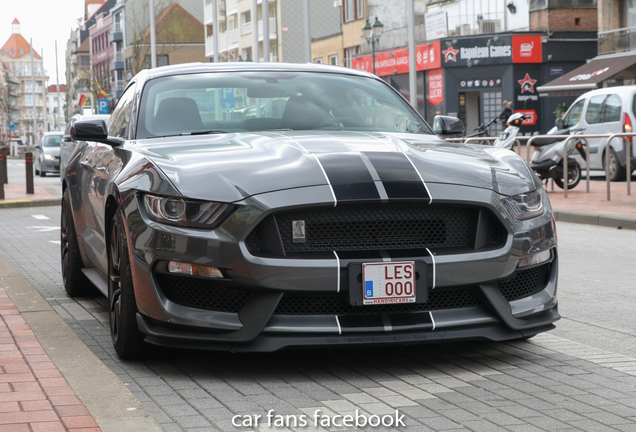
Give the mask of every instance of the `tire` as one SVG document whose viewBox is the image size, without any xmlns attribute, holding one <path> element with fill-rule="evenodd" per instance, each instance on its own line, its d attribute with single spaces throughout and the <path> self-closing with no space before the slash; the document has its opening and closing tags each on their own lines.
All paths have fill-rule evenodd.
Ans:
<svg viewBox="0 0 636 432">
<path fill-rule="evenodd" d="M 40 170 L 39 172 L 39 176 L 42 177 L 46 177 L 46 173 L 44 171 Z"/>
<path fill-rule="evenodd" d="M 97 290 L 80 269 L 84 268 L 80 253 L 71 208 L 69 191 L 67 188 L 64 192 L 62 201 L 60 235 L 62 276 L 64 288 L 68 295 L 72 297 L 81 296 L 92 296 L 97 294 Z"/>
<path fill-rule="evenodd" d="M 576 160 L 572 159 L 568 161 L 568 190 L 575 188 L 579 183 L 581 179 L 581 168 L 579 164 Z M 564 189 L 564 184 L 562 178 L 554 178 L 554 182 L 559 188 Z M 575 164 L 571 164 L 572 161 Z M 570 165 L 574 165 L 571 168 Z"/>
<path fill-rule="evenodd" d="M 37 168 L 36 166 L 35 171 L 35 175 L 40 175 L 40 172 Z"/>
<path fill-rule="evenodd" d="M 610 157 L 609 167 L 610 181 L 622 181 L 626 179 L 626 167 L 621 166 L 618 159 L 617 155 L 613 148 L 610 148 L 610 153 L 609 157 Z M 606 156 L 603 159 L 603 167 L 605 171 L 606 160 Z"/>
<path fill-rule="evenodd" d="M 109 318 L 112 342 L 118 356 L 123 359 L 139 359 L 147 346 L 143 341 L 144 335 L 139 331 L 136 319 L 137 308 L 134 293 L 126 235 L 121 211 L 118 210 L 114 219 L 111 224 L 110 239 L 108 246 L 108 264 L 109 276 L 108 281 L 109 303 Z"/>
</svg>

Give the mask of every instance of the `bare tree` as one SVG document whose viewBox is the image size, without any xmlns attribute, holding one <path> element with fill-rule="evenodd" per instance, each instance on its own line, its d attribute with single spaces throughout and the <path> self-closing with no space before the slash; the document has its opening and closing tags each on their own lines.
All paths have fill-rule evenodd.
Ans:
<svg viewBox="0 0 636 432">
<path fill-rule="evenodd" d="M 0 63 L 0 72 L 2 76 L 0 80 L 0 137 L 3 133 L 2 129 L 5 124 L 10 128 L 10 124 L 12 120 L 17 113 L 18 99 L 18 88 L 19 84 L 15 83 L 10 71 L 5 67 L 4 63 Z M 4 133 L 10 134 L 10 130 Z"/>
<path fill-rule="evenodd" d="M 148 2 L 143 2 L 141 6 L 141 12 L 135 8 L 131 8 L 130 15 L 132 23 L 132 33 L 131 46 L 132 52 L 131 59 L 132 77 L 142 70 L 149 68 L 150 50 L 150 44 L 145 41 L 148 27 L 144 25 L 145 21 L 145 17 L 149 16 Z M 169 54 L 177 49 L 177 43 L 171 44 L 162 43 L 157 45 L 157 57 Z M 159 40 L 162 34 L 168 30 L 159 25 L 156 29 L 156 36 Z M 162 1 L 156 3 L 155 10 L 162 11 L 166 6 Z"/>
</svg>

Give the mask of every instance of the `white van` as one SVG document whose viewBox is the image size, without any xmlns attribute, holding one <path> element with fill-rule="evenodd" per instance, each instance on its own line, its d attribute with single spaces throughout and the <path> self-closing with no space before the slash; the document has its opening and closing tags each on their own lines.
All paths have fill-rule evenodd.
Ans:
<svg viewBox="0 0 636 432">
<path fill-rule="evenodd" d="M 594 90 L 581 95 L 569 108 L 564 117 L 556 121 L 556 126 L 547 133 L 552 134 L 567 134 L 570 129 L 583 129 L 581 133 L 586 134 L 609 134 L 627 132 L 632 132 L 632 127 L 636 125 L 635 106 L 636 85 L 605 88 Z M 609 168 L 611 181 L 625 180 L 626 176 L 626 149 L 623 138 L 613 139 L 610 145 L 610 161 Z M 590 169 L 605 170 L 605 150 L 606 138 L 589 138 Z M 636 171 L 636 160 L 633 143 L 631 149 L 631 169 Z M 573 155 L 584 168 L 586 162 L 577 154 Z"/>
</svg>

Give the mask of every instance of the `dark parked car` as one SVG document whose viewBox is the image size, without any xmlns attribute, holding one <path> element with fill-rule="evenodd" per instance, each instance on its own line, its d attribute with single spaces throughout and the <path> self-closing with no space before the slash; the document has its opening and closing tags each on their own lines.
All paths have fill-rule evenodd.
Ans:
<svg viewBox="0 0 636 432">
<path fill-rule="evenodd" d="M 43 134 L 39 144 L 35 146 L 33 157 L 34 163 L 35 174 L 45 178 L 47 172 L 57 174 L 60 172 L 60 144 L 63 136 L 62 132 L 48 132 Z"/>
<path fill-rule="evenodd" d="M 78 114 L 74 114 L 66 125 L 60 148 L 60 179 L 63 181 L 64 172 L 70 158 L 77 145 L 77 143 L 70 137 L 70 131 L 74 123 L 79 120 L 101 119 L 108 121 L 110 115 L 95 115 L 89 116 Z"/>
<path fill-rule="evenodd" d="M 250 63 L 221 63 L 169 66 L 139 73 L 127 86 L 109 120 L 75 121 L 70 135 L 80 143 L 65 172 L 61 222 L 62 266 L 65 288 L 71 296 L 90 294 L 88 280 L 108 297 L 111 333 L 116 352 L 123 358 L 143 355 L 145 344 L 238 351 L 271 351 L 290 346 L 319 346 L 386 345 L 469 339 L 496 341 L 527 338 L 550 329 L 559 317 L 556 298 L 558 257 L 552 210 L 539 180 L 516 153 L 488 146 L 451 144 L 441 137 L 464 129 L 457 118 L 436 117 L 433 131 L 404 98 L 379 78 L 353 69 L 316 65 Z"/>
</svg>

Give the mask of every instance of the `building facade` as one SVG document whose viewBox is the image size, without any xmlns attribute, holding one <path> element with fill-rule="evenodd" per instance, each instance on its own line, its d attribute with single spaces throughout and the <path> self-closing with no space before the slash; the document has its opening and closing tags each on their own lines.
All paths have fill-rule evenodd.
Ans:
<svg viewBox="0 0 636 432">
<path fill-rule="evenodd" d="M 66 120 L 65 116 L 66 94 L 66 84 L 59 84 L 59 92 L 57 84 L 53 84 L 48 86 L 47 93 L 47 112 L 49 131 L 56 131 L 63 130 Z"/>
<path fill-rule="evenodd" d="M 12 23 L 12 34 L 2 47 L 0 57 L 3 64 L 14 78 L 19 89 L 16 93 L 17 97 L 13 121 L 13 134 L 27 143 L 35 144 L 43 132 L 47 131 L 46 102 L 46 82 L 48 78 L 43 68 L 42 57 L 37 53 L 26 39 L 20 34 L 20 23 L 16 18 Z"/>
</svg>

